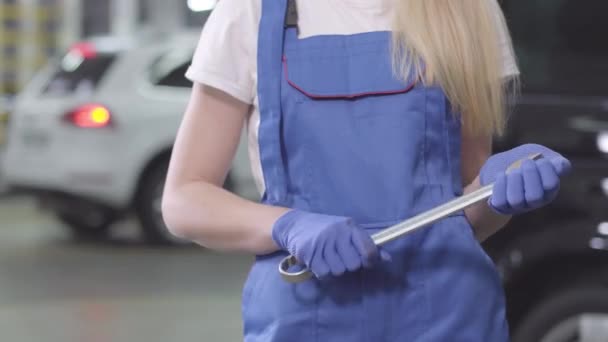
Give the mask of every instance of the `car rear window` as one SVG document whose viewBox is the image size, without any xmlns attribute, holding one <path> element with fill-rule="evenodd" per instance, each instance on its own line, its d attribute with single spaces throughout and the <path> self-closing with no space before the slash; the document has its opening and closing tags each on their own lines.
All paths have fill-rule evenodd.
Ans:
<svg viewBox="0 0 608 342">
<path fill-rule="evenodd" d="M 87 54 L 71 51 L 58 63 L 57 68 L 42 92 L 46 95 L 59 96 L 65 96 L 77 93 L 92 92 L 96 89 L 106 73 L 115 60 L 116 55 L 112 54 L 103 54 L 91 53 Z"/>
<path fill-rule="evenodd" d="M 184 76 L 190 64 L 193 55 L 193 51 L 189 49 L 176 49 L 157 58 L 152 64 L 149 69 L 149 81 L 155 86 L 160 86 L 176 88 L 191 88 L 193 83 Z"/>
</svg>

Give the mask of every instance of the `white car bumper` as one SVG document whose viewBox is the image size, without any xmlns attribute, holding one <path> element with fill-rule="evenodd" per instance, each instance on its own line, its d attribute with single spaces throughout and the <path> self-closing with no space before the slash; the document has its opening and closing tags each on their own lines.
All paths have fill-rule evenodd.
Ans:
<svg viewBox="0 0 608 342">
<path fill-rule="evenodd" d="M 130 180 L 129 175 L 125 174 L 125 164 L 122 152 L 125 152 L 125 146 L 120 146 L 114 132 L 98 130 L 88 130 L 66 127 L 59 130 L 41 130 L 19 129 L 11 132 L 3 163 L 3 175 L 8 186 L 33 191 L 62 193 L 76 198 L 81 197 L 115 207 L 127 206 L 132 196 L 132 187 L 127 185 Z"/>
</svg>

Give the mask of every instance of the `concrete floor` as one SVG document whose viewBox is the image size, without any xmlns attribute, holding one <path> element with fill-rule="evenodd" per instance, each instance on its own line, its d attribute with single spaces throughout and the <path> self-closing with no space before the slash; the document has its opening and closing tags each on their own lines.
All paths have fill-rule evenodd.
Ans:
<svg viewBox="0 0 608 342">
<path fill-rule="evenodd" d="M 42 215 L 26 200 L 0 200 L 0 332 L 2 341 L 37 342 L 129 342 L 241 341 L 240 292 L 250 261 L 249 257 L 214 254 L 199 248 L 151 248 L 138 244 L 132 236 L 136 226 L 128 223 L 116 227 L 119 237 L 107 242 L 91 244 L 76 243 L 69 238 L 62 226 L 51 217 Z"/>
</svg>

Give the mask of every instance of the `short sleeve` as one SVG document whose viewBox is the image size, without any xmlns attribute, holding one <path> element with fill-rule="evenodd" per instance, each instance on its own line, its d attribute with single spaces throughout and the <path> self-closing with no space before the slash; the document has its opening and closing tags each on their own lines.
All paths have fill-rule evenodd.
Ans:
<svg viewBox="0 0 608 342">
<path fill-rule="evenodd" d="M 186 73 L 186 77 L 193 82 L 204 84 L 216 88 L 229 94 L 242 102 L 252 104 L 256 93 L 255 77 L 257 58 L 257 36 L 260 12 L 258 1 L 252 0 L 220 0 L 217 4 L 207 21 L 203 29 L 191 64 Z"/>
<path fill-rule="evenodd" d="M 499 45 L 501 50 L 503 67 L 503 77 L 508 78 L 519 74 L 519 71 L 514 53 L 512 47 L 512 40 L 501 8 L 497 0 L 489 0 L 492 1 L 495 14 L 499 37 Z"/>
</svg>

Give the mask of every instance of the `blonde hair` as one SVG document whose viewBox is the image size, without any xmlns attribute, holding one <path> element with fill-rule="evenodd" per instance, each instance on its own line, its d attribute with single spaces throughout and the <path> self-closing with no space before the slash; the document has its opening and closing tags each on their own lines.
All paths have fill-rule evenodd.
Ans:
<svg viewBox="0 0 608 342">
<path fill-rule="evenodd" d="M 515 95 L 518 88 L 517 76 L 513 78 L 510 87 L 503 77 L 503 48 L 500 44 L 500 26 L 508 32 L 505 19 L 495 0 L 396 0 L 396 14 L 393 31 L 393 66 L 399 76 L 406 77 L 412 72 L 416 73 L 425 84 L 437 85 L 442 88 L 455 111 L 461 113 L 464 129 L 474 134 L 502 134 L 504 130 L 506 105 L 511 95 Z M 508 48 L 512 50 L 512 44 L 508 36 Z"/>
</svg>

